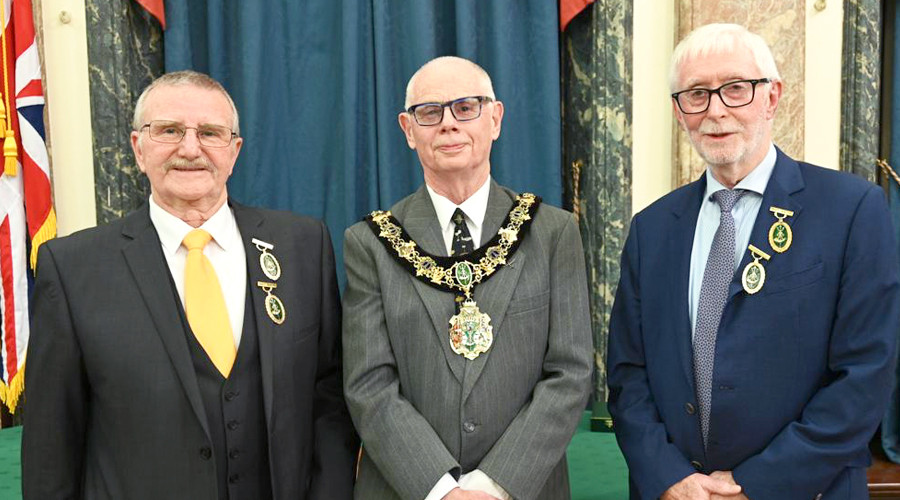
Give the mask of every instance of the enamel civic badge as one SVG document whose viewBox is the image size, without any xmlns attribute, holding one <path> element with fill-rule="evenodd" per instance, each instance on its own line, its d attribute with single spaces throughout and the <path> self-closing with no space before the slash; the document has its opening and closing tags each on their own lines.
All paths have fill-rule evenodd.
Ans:
<svg viewBox="0 0 900 500">
<path fill-rule="evenodd" d="M 761 290 L 765 282 L 766 274 L 764 266 L 761 264 L 760 259 L 769 260 L 771 256 L 751 244 L 748 247 L 754 260 L 746 265 L 742 274 L 742 281 L 743 289 L 749 294 L 754 294 Z"/>
<path fill-rule="evenodd" d="M 788 250 L 792 243 L 792 230 L 790 226 L 784 219 L 793 216 L 794 212 L 792 211 L 772 206 L 770 210 L 778 220 L 773 223 L 768 234 L 768 238 L 770 246 L 775 252 L 782 253 Z"/>
<path fill-rule="evenodd" d="M 252 241 L 260 252 L 259 262 L 263 272 L 270 280 L 277 281 L 281 274 L 281 268 L 279 263 L 275 256 L 270 251 L 275 247 L 272 244 L 253 238 Z"/>
<path fill-rule="evenodd" d="M 277 324 L 282 324 L 286 317 L 286 313 L 283 302 L 278 297 L 272 293 L 272 290 L 276 288 L 278 284 L 260 281 L 256 283 L 267 295 L 264 300 L 264 303 L 267 314 L 272 321 Z"/>
</svg>

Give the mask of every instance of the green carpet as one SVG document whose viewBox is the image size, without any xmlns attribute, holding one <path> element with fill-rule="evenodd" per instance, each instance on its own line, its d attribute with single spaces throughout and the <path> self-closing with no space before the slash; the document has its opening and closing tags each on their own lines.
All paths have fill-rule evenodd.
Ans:
<svg viewBox="0 0 900 500">
<path fill-rule="evenodd" d="M 573 500 L 622 500 L 628 498 L 627 480 L 627 466 L 615 440 L 614 434 L 610 432 L 590 432 L 590 412 L 585 412 L 574 437 L 567 450 L 570 484 Z"/>
<path fill-rule="evenodd" d="M 590 413 L 586 412 L 568 449 L 568 461 L 573 500 L 621 500 L 627 498 L 627 468 L 612 433 L 590 433 Z M 10 500 L 21 499 L 21 467 L 20 458 L 21 426 L 0 430 L 0 500 Z"/>
<path fill-rule="evenodd" d="M 12 427 L 0 430 L 0 499 L 5 500 L 10 500 L 21 499 L 21 464 L 20 455 L 21 433 L 21 427 Z"/>
</svg>

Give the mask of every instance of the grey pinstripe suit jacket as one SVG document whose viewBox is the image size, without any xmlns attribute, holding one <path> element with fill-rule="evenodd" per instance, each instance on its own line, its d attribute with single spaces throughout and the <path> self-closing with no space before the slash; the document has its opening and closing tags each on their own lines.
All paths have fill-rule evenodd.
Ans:
<svg viewBox="0 0 900 500">
<path fill-rule="evenodd" d="M 543 204 L 522 243 L 507 265 L 477 287 L 475 297 L 480 309 L 490 315 L 495 340 L 491 350 L 471 362 L 451 351 L 448 338 L 449 318 L 454 314 L 453 295 L 421 283 L 397 263 L 363 221 L 346 230 L 344 254 L 348 280 L 344 298 L 343 329 L 345 397 L 365 447 L 355 491 L 356 499 L 423 499 L 444 473 L 482 470 L 516 499 L 569 499 L 565 452 L 587 400 L 592 368 L 592 349 L 585 269 L 580 235 L 572 214 Z M 439 225 L 425 186 L 390 209 L 411 236 L 427 253 L 447 255 Z M 496 233 L 514 201 L 515 193 L 492 182 L 481 240 L 486 241 Z"/>
</svg>

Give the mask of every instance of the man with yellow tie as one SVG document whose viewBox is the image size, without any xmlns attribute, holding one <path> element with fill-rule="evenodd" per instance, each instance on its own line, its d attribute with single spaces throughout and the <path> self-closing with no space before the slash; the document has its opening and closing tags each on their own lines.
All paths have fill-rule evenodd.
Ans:
<svg viewBox="0 0 900 500">
<path fill-rule="evenodd" d="M 131 142 L 139 168 L 150 179 L 151 195 L 146 206 L 118 221 L 49 242 L 40 249 L 26 379 L 27 407 L 22 438 L 24 498 L 171 499 L 243 500 L 280 498 L 339 499 L 351 497 L 357 440 L 341 392 L 340 311 L 331 240 L 323 223 L 306 217 L 243 206 L 227 198 L 226 184 L 241 148 L 238 114 L 231 98 L 220 84 L 204 74 L 187 71 L 166 74 L 151 84 L 137 100 Z"/>
</svg>

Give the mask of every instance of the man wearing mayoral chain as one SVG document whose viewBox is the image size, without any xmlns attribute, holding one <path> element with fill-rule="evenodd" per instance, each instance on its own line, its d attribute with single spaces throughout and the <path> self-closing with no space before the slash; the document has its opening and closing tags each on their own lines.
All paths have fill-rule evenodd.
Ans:
<svg viewBox="0 0 900 500">
<path fill-rule="evenodd" d="M 345 232 L 345 260 L 348 282 L 344 298 L 344 343 L 345 395 L 364 444 L 355 497 L 363 499 L 569 499 L 565 451 L 585 407 L 593 365 L 585 269 L 579 230 L 571 214 L 543 204 L 531 193 L 516 193 L 498 185 L 490 177 L 490 150 L 501 129 L 504 107 L 495 97 L 488 73 L 472 62 L 456 57 L 440 57 L 425 64 L 410 78 L 399 122 L 409 146 L 416 151 L 424 171 L 425 185 L 386 212 L 375 212 Z"/>
<path fill-rule="evenodd" d="M 24 498 L 259 500 L 277 498 L 314 499 L 351 499 L 357 441 L 341 391 L 340 309 L 331 242 L 324 224 L 311 218 L 239 205 L 227 197 L 226 184 L 242 145 L 236 107 L 224 88 L 209 76 L 187 71 L 166 74 L 150 84 L 137 101 L 130 140 L 139 168 L 149 179 L 152 195 L 142 208 L 118 221 L 48 242 L 40 248 L 26 380 L 27 399 L 22 448 Z"/>
<path fill-rule="evenodd" d="M 885 411 L 893 378 L 900 307 L 896 246 L 883 189 L 857 177 L 793 160 L 772 144 L 772 125 L 783 87 L 771 51 L 763 39 L 738 25 L 714 24 L 697 28 L 674 49 L 670 79 L 674 113 L 708 168 L 700 179 L 669 194 L 634 216 L 622 258 L 621 276 L 610 321 L 608 361 L 609 407 L 618 441 L 629 467 L 631 499 L 734 499 L 775 500 L 868 498 L 866 471 L 871 459 L 867 445 Z"/>
</svg>

